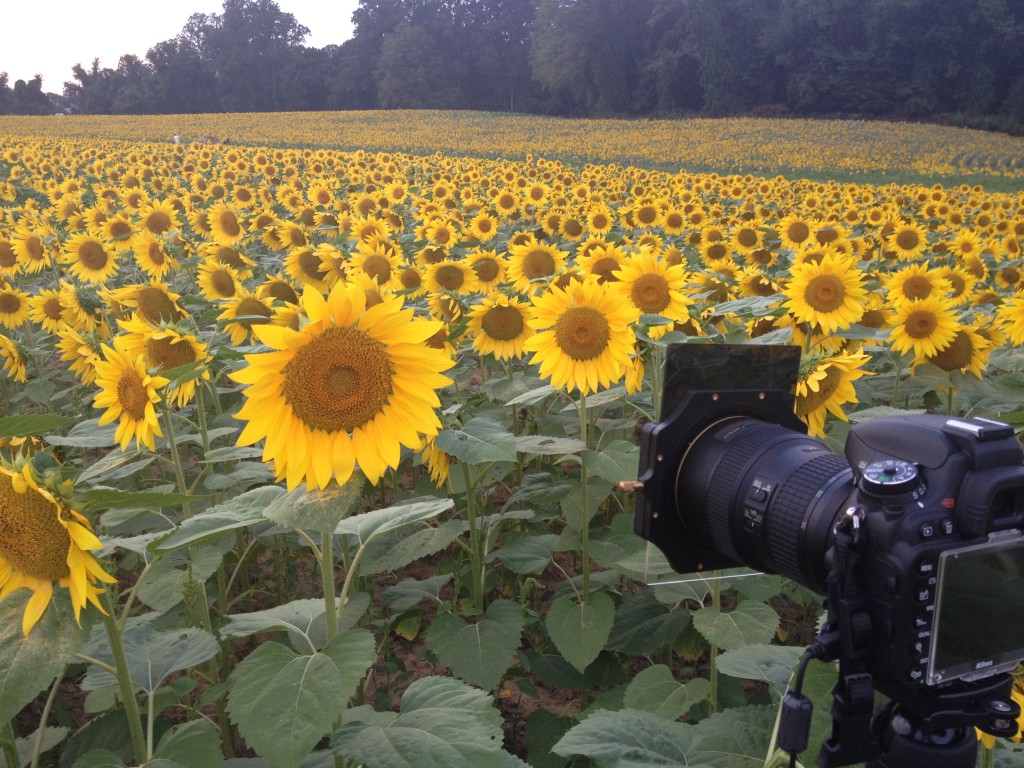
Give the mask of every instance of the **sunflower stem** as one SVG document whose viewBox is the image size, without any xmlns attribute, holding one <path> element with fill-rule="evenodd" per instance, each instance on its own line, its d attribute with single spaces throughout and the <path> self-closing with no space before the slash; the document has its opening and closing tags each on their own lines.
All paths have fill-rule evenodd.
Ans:
<svg viewBox="0 0 1024 768">
<path fill-rule="evenodd" d="M 709 648 L 709 677 L 710 687 L 708 697 L 710 714 L 718 712 L 718 685 L 717 664 L 718 646 L 712 642 Z M 720 571 L 715 571 L 713 575 L 711 597 L 712 595 L 711 607 L 717 611 L 721 609 L 721 596 Z"/>
<path fill-rule="evenodd" d="M 981 760 L 980 764 L 981 768 L 993 768 L 994 764 L 994 748 L 983 744 L 981 750 Z"/>
<path fill-rule="evenodd" d="M 476 487 L 471 477 L 469 466 L 466 462 L 461 462 L 466 490 L 466 506 L 470 537 L 471 581 L 471 596 L 474 607 L 479 611 L 483 609 L 481 548 L 479 528 L 477 522 L 476 497 Z"/>
<path fill-rule="evenodd" d="M 115 667 L 117 680 L 124 706 L 136 762 L 141 765 L 148 761 L 146 736 L 143 731 L 141 716 L 133 685 L 131 680 L 120 626 L 115 617 L 114 605 L 108 593 L 103 591 L 103 600 L 106 604 L 103 612 L 103 621 Z"/>
<path fill-rule="evenodd" d="M 586 395 L 581 391 L 578 407 L 580 422 L 580 439 L 584 446 L 584 453 L 581 457 L 580 469 L 581 473 L 582 518 L 581 523 L 581 562 L 583 602 L 588 604 L 590 593 L 589 518 L 589 500 L 588 473 L 585 461 L 585 453 L 589 448 L 589 422 L 586 405 Z"/>
<path fill-rule="evenodd" d="M 661 421 L 662 399 L 662 394 L 664 383 L 664 368 L 665 354 L 666 350 L 664 345 L 660 343 L 656 343 L 651 346 L 651 374 L 652 396 L 654 419 L 656 423 Z"/>
<path fill-rule="evenodd" d="M 10 721 L 4 723 L 2 728 L 0 728 L 0 744 L 2 744 L 2 753 L 7 766 L 20 766 L 20 760 L 18 756 L 16 745 L 16 734 Z"/>
<path fill-rule="evenodd" d="M 337 603 L 335 591 L 334 572 L 333 532 L 328 531 L 321 533 L 320 560 L 325 605 L 326 633 L 328 643 L 336 636 L 338 623 L 337 612 Z"/>
</svg>

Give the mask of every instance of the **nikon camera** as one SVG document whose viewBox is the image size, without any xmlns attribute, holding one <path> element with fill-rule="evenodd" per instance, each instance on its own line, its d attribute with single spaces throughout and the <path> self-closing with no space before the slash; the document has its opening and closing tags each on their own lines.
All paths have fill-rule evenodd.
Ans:
<svg viewBox="0 0 1024 768">
<path fill-rule="evenodd" d="M 1004 736 L 1016 732 L 1007 674 L 1024 656 L 1024 455 L 1011 427 L 993 420 L 920 414 L 880 417 L 851 427 L 843 458 L 806 434 L 806 428 L 794 414 L 794 392 L 801 350 L 782 346 L 670 344 L 665 369 L 663 421 L 643 427 L 635 531 L 660 548 L 676 572 L 687 573 L 740 566 L 781 574 L 822 595 L 843 636 L 833 657 L 862 670 L 873 688 L 883 693 L 926 729 L 974 725 Z M 853 545 L 838 548 L 840 530 Z"/>
</svg>

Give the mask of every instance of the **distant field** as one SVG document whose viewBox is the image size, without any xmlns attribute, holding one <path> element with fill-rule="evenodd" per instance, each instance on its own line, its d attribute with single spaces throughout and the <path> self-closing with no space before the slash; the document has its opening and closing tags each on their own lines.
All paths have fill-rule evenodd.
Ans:
<svg viewBox="0 0 1024 768">
<path fill-rule="evenodd" d="M 920 124 L 855 121 L 819 121 L 780 119 L 584 120 L 487 113 L 423 111 L 376 111 L 189 115 L 0 117 L 0 131 L 9 136 L 48 136 L 70 138 L 169 141 L 175 133 L 188 143 L 211 137 L 236 144 L 400 151 L 418 154 L 440 153 L 521 159 L 530 154 L 572 162 L 619 163 L 669 170 L 767 175 L 879 182 L 979 183 L 1004 191 L 1024 189 L 1024 139 L 979 131 Z"/>
</svg>

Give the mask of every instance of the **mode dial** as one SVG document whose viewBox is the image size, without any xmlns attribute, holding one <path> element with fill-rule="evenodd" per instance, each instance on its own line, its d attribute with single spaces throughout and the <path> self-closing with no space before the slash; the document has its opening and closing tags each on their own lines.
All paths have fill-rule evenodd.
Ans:
<svg viewBox="0 0 1024 768">
<path fill-rule="evenodd" d="M 917 467 L 913 463 L 897 459 L 872 462 L 862 470 L 861 488 L 864 492 L 880 495 L 894 495 L 914 490 L 919 484 L 919 475 Z"/>
</svg>

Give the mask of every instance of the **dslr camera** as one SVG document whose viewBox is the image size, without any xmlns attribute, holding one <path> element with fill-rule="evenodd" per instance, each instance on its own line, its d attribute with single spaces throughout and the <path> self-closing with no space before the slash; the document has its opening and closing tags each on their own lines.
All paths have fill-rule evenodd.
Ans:
<svg viewBox="0 0 1024 768">
<path fill-rule="evenodd" d="M 832 734 L 819 753 L 819 765 L 974 767 L 977 749 L 974 727 L 1001 736 L 1015 735 L 1020 708 L 1011 698 L 1011 672 L 1024 657 L 1024 455 L 1011 426 L 991 420 L 919 414 L 880 417 L 851 426 L 842 457 L 811 436 L 793 411 L 801 351 L 797 347 L 711 344 L 672 344 L 667 350 L 661 421 L 643 426 L 635 533 L 659 547 L 675 572 L 690 573 L 741 566 L 782 575 L 824 596 L 828 619 L 797 674 L 798 690 L 808 658 L 839 662 L 839 678 L 833 691 Z M 793 754 L 806 748 L 811 703 L 796 690 L 783 698 L 779 742 Z M 885 697 L 876 710 L 876 691 Z"/>
</svg>

